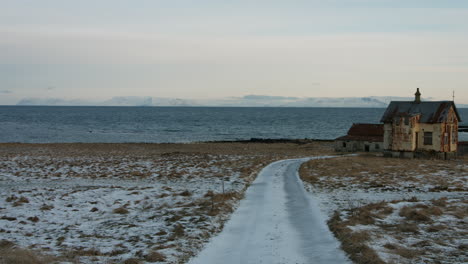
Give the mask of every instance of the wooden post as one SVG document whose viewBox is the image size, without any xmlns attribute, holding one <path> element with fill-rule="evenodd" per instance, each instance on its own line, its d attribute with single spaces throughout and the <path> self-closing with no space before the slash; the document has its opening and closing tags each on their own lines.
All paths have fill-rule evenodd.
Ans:
<svg viewBox="0 0 468 264">
<path fill-rule="evenodd" d="M 224 182 L 224 178 L 222 178 L 222 189 L 223 197 L 225 193 Z"/>
</svg>

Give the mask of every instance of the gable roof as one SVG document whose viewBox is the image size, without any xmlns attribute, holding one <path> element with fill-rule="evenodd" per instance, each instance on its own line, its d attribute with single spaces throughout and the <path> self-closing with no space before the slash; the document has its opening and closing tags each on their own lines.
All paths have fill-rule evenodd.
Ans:
<svg viewBox="0 0 468 264">
<path fill-rule="evenodd" d="M 453 107 L 458 120 L 461 121 L 460 116 L 455 105 L 453 101 L 437 101 L 421 102 L 417 103 L 413 101 L 392 101 L 387 108 L 380 121 L 384 123 L 389 123 L 393 121 L 394 117 L 409 116 L 421 115 L 420 122 L 423 123 L 441 123 L 447 120 L 450 108 Z"/>
<path fill-rule="evenodd" d="M 338 138 L 335 140 L 349 140 L 362 141 L 379 142 L 383 142 L 383 137 L 384 133 L 383 124 L 370 124 L 358 123 L 354 123 L 348 131 L 347 135 Z"/>
</svg>

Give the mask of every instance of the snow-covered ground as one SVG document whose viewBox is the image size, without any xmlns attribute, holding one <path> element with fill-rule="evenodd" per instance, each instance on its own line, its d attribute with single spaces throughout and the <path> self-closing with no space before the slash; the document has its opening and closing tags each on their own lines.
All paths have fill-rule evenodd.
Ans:
<svg viewBox="0 0 468 264">
<path fill-rule="evenodd" d="M 345 254 L 339 248 L 339 244 L 328 229 L 325 220 L 318 209 L 316 201 L 305 191 L 301 181 L 298 176 L 299 165 L 309 159 L 295 159 L 275 162 L 263 169 L 246 193 L 246 197 L 241 202 L 239 207 L 227 223 L 223 231 L 209 243 L 199 256 L 192 260 L 190 264 L 211 264 L 222 263 L 231 264 L 282 263 L 286 264 L 313 263 L 350 263 Z"/>
<path fill-rule="evenodd" d="M 254 155 L 223 155 L 170 153 L 146 158 L 126 156 L 103 155 L 99 156 L 27 155 L 17 154 L 0 157 L 0 235 L 0 240 L 7 240 L 21 247 L 38 250 L 46 254 L 60 256 L 65 260 L 72 260 L 84 263 L 119 263 L 126 259 L 134 258 L 151 262 L 162 260 L 166 263 L 182 262 L 195 254 L 208 238 L 220 231 L 225 221 L 258 171 L 270 161 Z"/>
<path fill-rule="evenodd" d="M 365 156 L 363 157 L 347 157 L 330 160 L 311 161 L 301 168 L 301 176 L 305 181 L 305 186 L 317 199 L 322 212 L 331 218 L 336 211 L 340 217 L 338 226 L 351 235 L 358 234 L 367 238 L 366 245 L 375 251 L 380 259 L 387 263 L 468 263 L 466 252 L 468 245 L 467 235 L 468 207 L 468 163 L 463 159 L 450 161 L 430 160 L 407 160 Z"/>
</svg>

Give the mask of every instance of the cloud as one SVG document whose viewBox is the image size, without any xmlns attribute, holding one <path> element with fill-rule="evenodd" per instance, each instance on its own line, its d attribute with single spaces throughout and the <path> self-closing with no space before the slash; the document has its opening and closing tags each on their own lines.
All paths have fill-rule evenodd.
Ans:
<svg viewBox="0 0 468 264">
<path fill-rule="evenodd" d="M 0 94 L 12 94 L 13 92 L 9 90 L 0 90 Z"/>
</svg>

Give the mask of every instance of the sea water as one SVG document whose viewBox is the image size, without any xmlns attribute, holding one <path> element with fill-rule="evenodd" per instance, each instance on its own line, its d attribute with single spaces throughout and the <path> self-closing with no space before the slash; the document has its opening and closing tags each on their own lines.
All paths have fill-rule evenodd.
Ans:
<svg viewBox="0 0 468 264">
<path fill-rule="evenodd" d="M 384 108 L 321 108 L 247 107 L 75 107 L 53 106 L 0 106 L 0 142 L 47 143 L 69 143 L 73 142 L 94 143 L 100 142 L 105 143 L 143 142 L 150 143 L 169 143 L 232 140 L 245 140 L 253 138 L 322 139 L 332 139 L 344 135 L 353 123 L 379 123 L 381 117 L 385 110 Z M 463 119 L 468 120 L 468 109 L 458 109 Z M 460 133 L 460 140 L 468 140 L 468 133 Z M 464 125 L 468 125 L 465 120 Z"/>
</svg>

